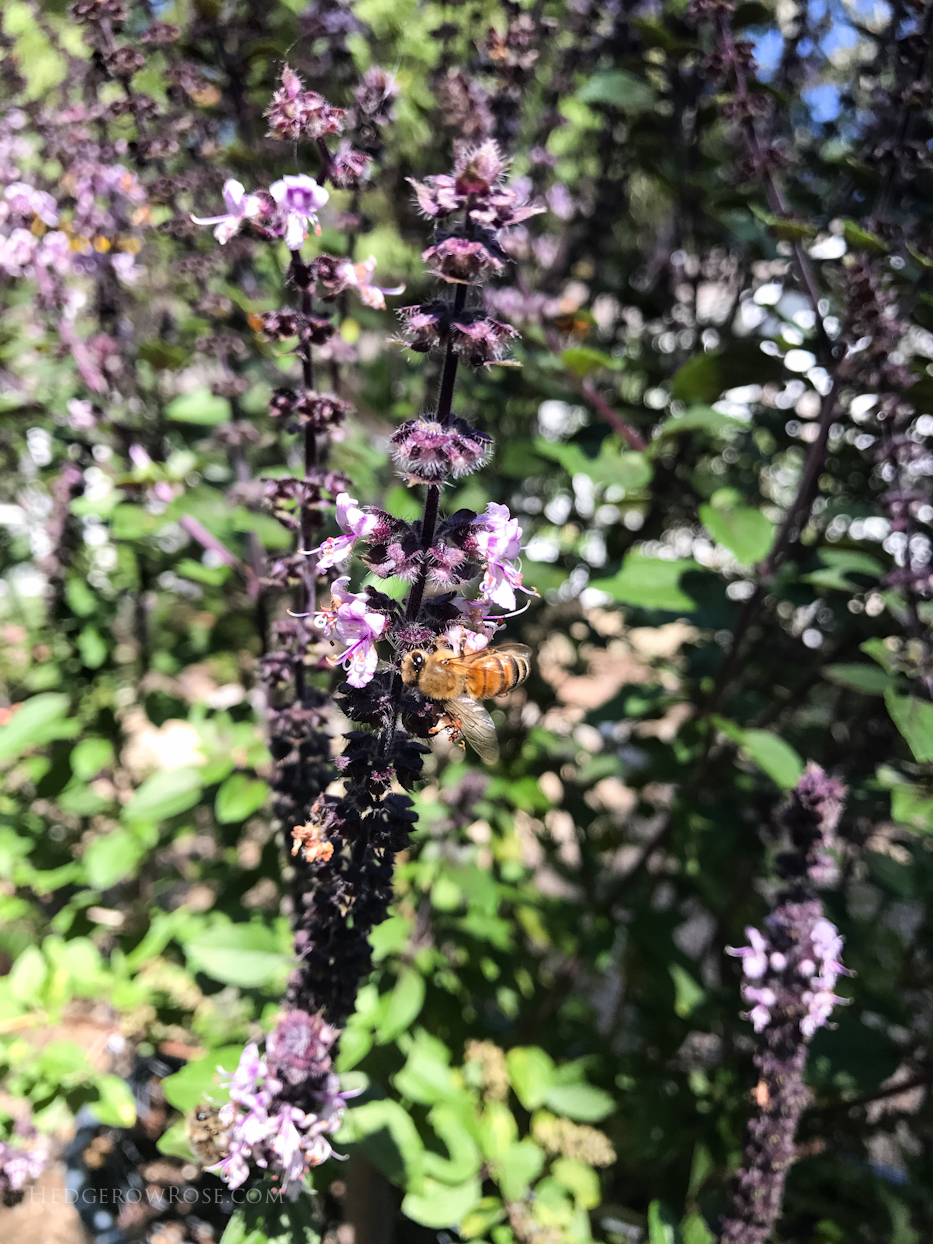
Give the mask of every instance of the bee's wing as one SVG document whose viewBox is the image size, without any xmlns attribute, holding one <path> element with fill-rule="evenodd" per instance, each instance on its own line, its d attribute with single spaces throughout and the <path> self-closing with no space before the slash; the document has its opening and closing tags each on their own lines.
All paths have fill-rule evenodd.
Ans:
<svg viewBox="0 0 933 1244">
<path fill-rule="evenodd" d="M 507 641 L 500 644 L 495 645 L 495 650 L 501 652 L 509 652 L 515 655 L 530 659 L 532 654 L 532 650 L 527 645 L 511 641 Z"/>
<path fill-rule="evenodd" d="M 499 760 L 500 751 L 494 723 L 490 715 L 482 705 L 466 694 L 445 702 L 445 711 L 453 718 L 460 722 L 463 736 L 485 763 L 492 764 Z"/>
</svg>

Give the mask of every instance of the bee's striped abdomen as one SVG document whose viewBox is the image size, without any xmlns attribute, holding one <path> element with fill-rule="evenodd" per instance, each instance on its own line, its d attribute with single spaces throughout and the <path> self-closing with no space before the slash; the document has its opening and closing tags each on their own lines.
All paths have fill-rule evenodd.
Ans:
<svg viewBox="0 0 933 1244">
<path fill-rule="evenodd" d="M 529 676 L 531 667 L 529 657 L 523 653 L 509 652 L 504 655 L 508 661 L 511 668 L 511 677 L 509 685 L 512 687 L 517 686 L 524 682 Z"/>
<path fill-rule="evenodd" d="M 482 664 L 480 685 L 477 698 L 491 698 L 501 694 L 520 684 L 527 678 L 530 671 L 530 661 L 522 654 L 505 651 L 488 651 Z"/>
</svg>

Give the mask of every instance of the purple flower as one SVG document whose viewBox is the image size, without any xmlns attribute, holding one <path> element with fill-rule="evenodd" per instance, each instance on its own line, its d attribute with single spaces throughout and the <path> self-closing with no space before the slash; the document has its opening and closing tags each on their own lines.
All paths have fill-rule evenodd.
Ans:
<svg viewBox="0 0 933 1244">
<path fill-rule="evenodd" d="M 360 506 L 347 492 L 341 492 L 336 499 L 336 516 L 339 525 L 346 534 L 336 537 L 328 537 L 319 548 L 310 552 L 320 554 L 317 565 L 318 572 L 324 571 L 342 563 L 348 559 L 357 540 L 369 538 L 380 526 L 379 518 Z"/>
<path fill-rule="evenodd" d="M 751 1002 L 756 1005 L 744 1016 L 752 1022 L 755 1032 L 760 1033 L 771 1021 L 772 1016 L 771 1009 L 777 1003 L 777 996 L 771 988 L 758 988 L 746 985 L 743 988 L 743 995 L 746 1001 Z"/>
<path fill-rule="evenodd" d="M 336 1076 L 332 1073 L 329 1050 L 339 1033 L 319 1017 L 292 1010 L 286 1013 L 268 1038 L 268 1057 L 260 1055 L 256 1043 L 247 1045 L 229 1082 L 230 1101 L 221 1108 L 220 1119 L 227 1129 L 225 1157 L 213 1168 L 232 1189 L 240 1186 L 249 1178 L 251 1167 L 266 1168 L 281 1179 L 283 1193 L 294 1196 L 299 1191 L 309 1168 L 318 1165 L 334 1154 L 327 1138 L 340 1128 L 345 1101 Z M 296 1086 L 304 1089 L 301 1106 L 282 1098 L 283 1082 L 273 1073 L 282 1068 L 294 1093 Z"/>
<path fill-rule="evenodd" d="M 473 542 L 477 552 L 486 563 L 486 570 L 480 586 L 481 598 L 486 604 L 493 604 L 503 609 L 512 610 L 516 607 L 516 590 L 530 591 L 522 586 L 521 566 L 514 560 L 521 551 L 521 530 L 518 520 L 511 517 L 508 507 L 490 502 L 485 513 L 473 522 Z"/>
<path fill-rule="evenodd" d="M 29 230 L 19 227 L 11 231 L 9 236 L 0 240 L 0 268 L 12 277 L 21 277 L 27 275 L 35 257 L 38 246 L 38 240 Z"/>
<path fill-rule="evenodd" d="M 448 304 L 440 300 L 431 300 L 422 304 L 416 304 L 398 309 L 398 313 L 404 324 L 404 330 L 409 339 L 405 344 L 416 352 L 425 353 L 442 344 L 449 330 L 450 309 Z"/>
<path fill-rule="evenodd" d="M 502 272 L 504 261 L 497 252 L 499 248 L 480 241 L 457 237 L 450 237 L 426 249 L 421 257 L 424 262 L 431 264 L 434 274 L 448 281 L 472 283 L 485 276 Z"/>
<path fill-rule="evenodd" d="M 750 943 L 749 946 L 740 948 L 726 947 L 726 953 L 732 956 L 742 958 L 743 975 L 750 980 L 757 980 L 763 977 L 768 967 L 768 953 L 767 944 L 761 933 L 750 925 L 745 931 Z"/>
<path fill-rule="evenodd" d="M 404 284 L 393 287 L 380 287 L 373 284 L 371 280 L 376 266 L 375 256 L 370 256 L 367 260 L 354 264 L 346 260 L 341 268 L 344 287 L 357 288 L 363 305 L 375 309 L 385 309 L 385 295 L 397 295 L 403 293 L 405 288 Z"/>
<path fill-rule="evenodd" d="M 194 223 L 202 225 L 216 225 L 214 236 L 221 245 L 229 241 L 238 231 L 244 220 L 254 218 L 260 211 L 260 201 L 255 195 L 247 194 L 242 184 L 234 179 L 229 179 L 224 183 L 223 196 L 227 210 L 226 214 L 208 218 L 190 217 Z"/>
<path fill-rule="evenodd" d="M 332 664 L 341 664 L 348 672 L 348 684 L 361 689 L 373 679 L 378 661 L 374 642 L 381 637 L 387 626 L 387 617 L 370 609 L 366 593 L 356 594 L 347 591 L 348 576 L 335 581 L 331 587 L 332 597 L 336 607 L 315 613 L 314 625 L 323 631 L 326 638 L 334 637 L 347 647 L 342 656 L 329 658 Z"/>
<path fill-rule="evenodd" d="M 491 438 L 455 416 L 447 425 L 436 420 L 424 419 L 406 421 L 395 431 L 390 439 L 391 453 L 403 476 L 409 484 L 440 484 L 449 476 L 458 478 L 479 468 L 488 458 L 491 447 Z"/>
<path fill-rule="evenodd" d="M 19 1146 L 0 1141 L 0 1191 L 6 1186 L 11 1192 L 20 1192 L 27 1183 L 38 1178 L 42 1173 L 48 1161 L 48 1153 L 43 1143 Z"/>
<path fill-rule="evenodd" d="M 505 323 L 477 313 L 463 313 L 450 324 L 450 339 L 453 350 L 462 356 L 473 366 L 487 365 L 502 360 L 506 353 L 508 342 L 519 336 L 517 330 Z"/>
<path fill-rule="evenodd" d="M 324 97 L 314 91 L 305 91 L 300 78 L 287 64 L 282 71 L 282 86 L 274 93 L 271 105 L 265 115 L 270 119 L 269 136 L 294 141 L 301 139 L 317 140 L 327 134 L 338 132 L 343 128 L 344 110 L 331 106 Z"/>
<path fill-rule="evenodd" d="M 51 195 L 44 191 L 37 190 L 23 182 L 16 182 L 7 186 L 4 193 L 4 197 L 11 211 L 28 218 L 36 217 L 48 226 L 55 226 L 59 219 L 56 201 Z"/>
<path fill-rule="evenodd" d="M 330 1050 L 339 1035 L 338 1030 L 327 1024 L 319 1015 L 311 1015 L 299 1010 L 288 1010 L 267 1038 L 267 1060 L 275 1072 L 287 1083 L 297 1085 L 307 1081 L 309 1077 L 325 1075 L 330 1071 Z"/>
<path fill-rule="evenodd" d="M 287 175 L 270 186 L 270 194 L 285 216 L 284 236 L 287 247 L 293 251 L 299 250 L 307 234 L 306 225 L 310 224 L 319 235 L 320 227 L 317 220 L 317 211 L 325 205 L 329 198 L 329 193 L 310 176 L 302 174 L 298 175 Z"/>
</svg>

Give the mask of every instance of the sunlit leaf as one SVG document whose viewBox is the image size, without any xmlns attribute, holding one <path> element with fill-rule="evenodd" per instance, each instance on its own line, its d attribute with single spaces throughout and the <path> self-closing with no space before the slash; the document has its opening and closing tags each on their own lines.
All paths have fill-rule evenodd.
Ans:
<svg viewBox="0 0 933 1244">
<path fill-rule="evenodd" d="M 291 957 L 282 953 L 278 939 L 271 929 L 257 923 L 221 925 L 185 943 L 185 953 L 193 969 L 202 971 L 216 980 L 245 988 L 256 988 L 281 980 L 292 965 Z"/>
<path fill-rule="evenodd" d="M 885 692 L 885 702 L 892 720 L 901 734 L 907 742 L 916 760 L 922 763 L 933 761 L 933 703 L 916 697 L 897 694 L 889 687 Z"/>
<path fill-rule="evenodd" d="M 611 578 L 594 579 L 589 586 L 607 593 L 615 600 L 647 609 L 660 609 L 680 613 L 691 613 L 696 607 L 696 603 L 680 586 L 681 577 L 687 570 L 700 570 L 700 565 L 691 559 L 666 560 L 647 556 L 637 549 L 628 554 L 619 572 Z"/>
</svg>

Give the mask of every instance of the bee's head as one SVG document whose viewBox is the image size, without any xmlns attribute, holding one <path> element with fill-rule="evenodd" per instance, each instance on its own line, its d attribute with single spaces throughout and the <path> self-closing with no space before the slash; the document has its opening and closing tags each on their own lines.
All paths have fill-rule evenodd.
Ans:
<svg viewBox="0 0 933 1244">
<path fill-rule="evenodd" d="M 417 684 L 421 673 L 425 665 L 426 659 L 425 653 L 419 649 L 405 655 L 402 661 L 401 672 L 403 682 L 407 684 Z"/>
</svg>

